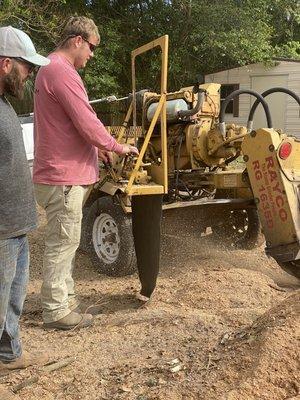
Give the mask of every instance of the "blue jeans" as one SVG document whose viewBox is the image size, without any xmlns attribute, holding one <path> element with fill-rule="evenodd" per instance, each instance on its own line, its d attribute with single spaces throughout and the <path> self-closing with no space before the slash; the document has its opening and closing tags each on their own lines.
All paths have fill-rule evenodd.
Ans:
<svg viewBox="0 0 300 400">
<path fill-rule="evenodd" d="M 26 292 L 29 275 L 29 252 L 27 236 L 22 235 L 14 238 L 4 239 L 0 239 L 0 361 L 8 362 L 20 357 L 22 352 L 21 343 L 19 336 L 19 319 L 22 312 L 24 301 L 26 296 Z"/>
</svg>

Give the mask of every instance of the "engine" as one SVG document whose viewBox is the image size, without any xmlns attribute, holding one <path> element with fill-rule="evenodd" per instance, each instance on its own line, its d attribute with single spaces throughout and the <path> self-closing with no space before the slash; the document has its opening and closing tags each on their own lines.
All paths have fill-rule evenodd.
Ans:
<svg viewBox="0 0 300 400">
<path fill-rule="evenodd" d="M 191 169 L 191 170 L 216 167 L 225 167 L 227 163 L 237 158 L 240 154 L 240 147 L 242 139 L 247 132 L 246 128 L 237 126 L 231 124 L 226 127 L 226 136 L 222 135 L 217 125 L 217 120 L 220 110 L 220 84 L 209 83 L 194 87 L 183 88 L 176 92 L 167 94 L 167 121 L 168 127 L 167 131 L 168 137 L 168 166 L 169 172 L 179 169 L 182 170 Z M 146 92 L 144 95 L 142 114 L 143 123 L 146 129 L 151 122 L 158 104 L 159 97 L 156 93 Z M 160 162 L 160 153 L 161 149 L 160 136 L 160 127 L 158 123 L 151 141 L 150 148 L 146 155 L 147 161 L 156 163 Z"/>
</svg>

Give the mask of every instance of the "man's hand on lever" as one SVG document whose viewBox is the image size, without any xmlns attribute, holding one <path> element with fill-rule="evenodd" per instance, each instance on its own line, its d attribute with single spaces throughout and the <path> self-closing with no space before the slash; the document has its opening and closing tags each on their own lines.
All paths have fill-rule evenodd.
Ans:
<svg viewBox="0 0 300 400">
<path fill-rule="evenodd" d="M 122 155 L 126 155 L 130 154 L 139 155 L 139 153 L 138 149 L 134 146 L 127 144 L 122 144 L 122 151 L 119 153 L 117 154 Z"/>
<path fill-rule="evenodd" d="M 98 148 L 98 158 L 104 162 L 104 164 L 111 165 L 113 160 L 112 153 L 106 150 L 105 150 Z M 130 154 L 139 155 L 139 153 L 138 149 L 134 146 L 127 144 L 122 144 L 122 148 L 121 152 L 118 152 L 119 155 L 126 155 Z"/>
</svg>

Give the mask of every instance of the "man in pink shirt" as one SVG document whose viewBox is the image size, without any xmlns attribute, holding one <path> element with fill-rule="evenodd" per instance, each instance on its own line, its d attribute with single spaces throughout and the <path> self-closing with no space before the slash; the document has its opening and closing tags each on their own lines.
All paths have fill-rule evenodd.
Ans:
<svg viewBox="0 0 300 400">
<path fill-rule="evenodd" d="M 82 207 L 89 193 L 91 185 L 98 181 L 98 156 L 104 161 L 109 161 L 111 151 L 121 155 L 132 153 L 138 154 L 138 149 L 127 144 L 119 144 L 107 131 L 88 102 L 88 96 L 77 70 L 84 67 L 93 54 L 100 41 L 98 30 L 93 21 L 85 17 L 72 17 L 64 28 L 59 46 L 49 57 L 51 63 L 38 72 L 35 85 L 34 111 L 35 123 L 34 133 L 35 151 L 33 170 L 33 177 L 37 202 L 46 210 L 47 224 L 45 235 L 45 249 L 43 263 L 43 281 L 41 292 L 44 328 L 68 329 L 92 325 L 92 315 L 83 313 L 75 293 L 72 272 L 74 267 L 75 253 L 80 241 L 82 212 Z"/>
</svg>

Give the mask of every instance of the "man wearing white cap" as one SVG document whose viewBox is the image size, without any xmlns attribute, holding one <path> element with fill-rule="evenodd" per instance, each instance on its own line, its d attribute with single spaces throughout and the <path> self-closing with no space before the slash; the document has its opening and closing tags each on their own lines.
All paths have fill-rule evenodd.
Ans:
<svg viewBox="0 0 300 400">
<path fill-rule="evenodd" d="M 48 59 L 36 53 L 35 47 L 27 34 L 15 28 L 10 26 L 0 28 L 0 191 L 1 195 L 0 208 L 0 373 L 14 369 L 25 368 L 30 365 L 47 363 L 48 358 L 47 354 L 43 353 L 30 354 L 22 351 L 21 342 L 19 336 L 19 320 L 22 310 L 25 297 L 29 273 L 29 254 L 28 243 L 26 234 L 36 227 L 36 211 L 31 178 L 22 137 L 22 130 L 17 115 L 5 97 L 8 94 L 21 99 L 26 80 L 35 67 L 50 64 Z"/>
</svg>

